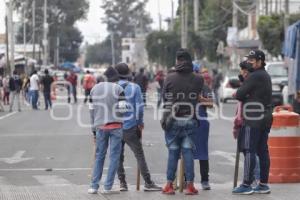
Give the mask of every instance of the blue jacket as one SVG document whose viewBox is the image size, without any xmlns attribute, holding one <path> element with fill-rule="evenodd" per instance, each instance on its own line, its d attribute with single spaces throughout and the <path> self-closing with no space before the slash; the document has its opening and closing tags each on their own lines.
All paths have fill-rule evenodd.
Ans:
<svg viewBox="0 0 300 200">
<path fill-rule="evenodd" d="M 124 114 L 124 118 L 123 129 L 125 129 L 126 130 L 138 125 L 142 125 L 144 124 L 143 120 L 144 114 L 144 107 L 141 89 L 140 86 L 134 83 L 130 82 L 126 80 L 121 80 L 117 83 L 124 88 L 125 97 L 127 102 L 130 106 L 130 107 L 129 111 Z"/>
</svg>

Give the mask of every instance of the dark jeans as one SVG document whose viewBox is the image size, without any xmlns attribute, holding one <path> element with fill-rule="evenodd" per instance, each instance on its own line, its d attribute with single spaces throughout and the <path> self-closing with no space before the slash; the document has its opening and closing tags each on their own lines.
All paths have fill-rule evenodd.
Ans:
<svg viewBox="0 0 300 200">
<path fill-rule="evenodd" d="M 67 87 L 68 91 L 68 103 L 71 103 L 71 92 L 72 94 L 74 99 L 74 103 L 77 103 L 77 90 L 76 86 L 72 85 L 72 87 L 67 86 L 69 87 Z"/>
<path fill-rule="evenodd" d="M 238 140 L 239 144 L 239 150 L 243 153 L 245 158 L 244 161 L 244 176 L 243 183 L 250 186 L 253 181 L 254 177 L 254 171 L 256 164 L 256 155 L 258 156 L 260 165 L 260 182 L 267 184 L 269 179 L 270 159 L 268 147 L 268 139 L 270 128 L 260 129 L 255 128 L 245 125 L 241 129 Z"/>
<path fill-rule="evenodd" d="M 121 183 L 122 182 L 126 182 L 125 170 L 123 165 L 124 161 L 124 148 L 125 143 L 128 145 L 134 154 L 137 161 L 138 166 L 140 170 L 144 180 L 147 183 L 151 183 L 151 177 L 145 158 L 144 152 L 140 138 L 140 135 L 137 130 L 137 126 L 134 126 L 134 127 L 127 130 L 123 130 L 123 142 L 118 171 L 118 177 Z"/>
<path fill-rule="evenodd" d="M 200 168 L 201 182 L 208 182 L 209 180 L 209 161 L 207 160 L 199 160 Z"/>
<path fill-rule="evenodd" d="M 91 98 L 90 95 L 91 89 L 86 89 L 85 92 L 85 96 L 84 103 L 86 103 L 89 98 L 89 102 L 91 102 Z"/>
<path fill-rule="evenodd" d="M 49 92 L 44 92 L 45 107 L 45 109 L 48 109 L 48 107 L 52 108 L 51 93 Z"/>
</svg>

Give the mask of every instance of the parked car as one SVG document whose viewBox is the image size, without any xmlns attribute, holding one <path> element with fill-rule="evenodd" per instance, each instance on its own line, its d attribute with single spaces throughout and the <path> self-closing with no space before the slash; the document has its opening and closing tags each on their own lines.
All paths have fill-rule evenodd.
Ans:
<svg viewBox="0 0 300 200">
<path fill-rule="evenodd" d="M 266 64 L 266 70 L 269 74 L 271 76 L 272 84 L 272 105 L 275 106 L 281 105 L 284 104 L 283 89 L 286 85 L 287 87 L 288 77 L 288 71 L 283 62 L 271 62 Z"/>
<path fill-rule="evenodd" d="M 238 78 L 239 70 L 237 69 L 232 69 L 226 72 L 220 87 L 219 92 L 220 101 L 224 103 L 228 102 L 226 101 L 229 100 L 234 99 L 233 96 L 234 93 L 236 93 L 237 89 L 240 85 L 239 79 Z"/>
</svg>

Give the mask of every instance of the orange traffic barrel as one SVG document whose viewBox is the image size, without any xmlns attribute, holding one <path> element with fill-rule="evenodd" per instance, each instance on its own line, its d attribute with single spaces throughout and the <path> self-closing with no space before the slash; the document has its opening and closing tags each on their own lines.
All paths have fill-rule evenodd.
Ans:
<svg viewBox="0 0 300 200">
<path fill-rule="evenodd" d="M 270 157 L 271 161 L 269 181 L 271 183 L 296 183 L 300 182 L 300 131 L 299 114 L 293 112 L 292 106 L 279 106 L 274 109 L 273 115 L 273 122 L 268 144 L 269 144 Z"/>
</svg>

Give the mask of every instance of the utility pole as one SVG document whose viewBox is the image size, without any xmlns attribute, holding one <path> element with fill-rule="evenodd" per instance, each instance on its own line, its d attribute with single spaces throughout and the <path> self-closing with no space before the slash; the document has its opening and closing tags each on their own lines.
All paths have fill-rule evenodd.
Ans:
<svg viewBox="0 0 300 200">
<path fill-rule="evenodd" d="M 48 41 L 47 37 L 48 35 L 48 31 L 47 14 L 47 0 L 44 0 L 44 18 L 43 29 L 44 27 L 43 36 L 43 45 L 44 49 L 43 62 L 43 66 L 45 67 L 47 66 L 48 58 Z"/>
<path fill-rule="evenodd" d="M 157 0 L 158 6 L 158 11 L 159 25 L 159 29 L 161 32 L 162 28 L 162 20 L 160 10 L 160 0 Z"/>
<path fill-rule="evenodd" d="M 199 29 L 199 0 L 194 0 L 194 30 L 196 34 L 198 33 Z"/>
<path fill-rule="evenodd" d="M 275 2 L 275 14 L 278 14 L 278 0 L 274 0 Z"/>
<path fill-rule="evenodd" d="M 111 32 L 111 43 L 112 57 L 112 65 L 114 68 L 115 64 L 115 54 L 114 39 L 114 34 L 115 33 Z"/>
<path fill-rule="evenodd" d="M 12 0 L 9 1 L 8 19 L 8 26 L 10 38 L 10 73 L 12 73 L 13 72 L 15 68 L 14 55 L 14 42 L 15 44 L 14 36 L 14 32 L 13 15 L 13 4 Z"/>
<path fill-rule="evenodd" d="M 35 59 L 35 7 L 36 9 L 35 2 L 37 1 L 33 0 L 32 5 L 32 36 L 33 52 L 33 59 Z"/>
<path fill-rule="evenodd" d="M 7 70 L 6 74 L 10 74 L 10 69 L 9 54 L 9 37 L 8 30 L 9 32 L 8 27 L 8 22 L 7 11 L 6 14 L 5 18 L 6 34 L 6 66 Z M 6 7 L 6 11 L 8 10 L 7 8 L 7 4 Z"/>
<path fill-rule="evenodd" d="M 183 48 L 187 48 L 187 37 L 186 30 L 187 32 L 186 27 L 187 27 L 186 24 L 187 15 L 185 7 L 185 1 L 183 0 L 181 0 L 181 47 Z"/>
<path fill-rule="evenodd" d="M 265 0 L 265 11 L 266 15 L 269 15 L 269 0 Z"/>
<path fill-rule="evenodd" d="M 233 1 L 233 14 L 232 23 L 232 27 L 236 29 L 236 33 L 237 32 L 238 26 L 238 8 L 237 8 L 234 0 Z M 234 42 L 232 49 L 233 51 L 232 56 L 233 64 L 232 62 L 232 67 L 238 66 L 237 65 L 238 61 L 237 60 L 237 50 L 236 45 Z"/>
<path fill-rule="evenodd" d="M 238 16 L 238 11 L 234 1 L 233 2 L 233 16 L 232 23 L 232 27 L 237 27 L 238 25 L 238 21 L 237 23 L 238 19 L 237 20 Z"/>
<path fill-rule="evenodd" d="M 56 44 L 55 57 L 54 55 L 55 59 L 55 64 L 54 62 L 55 66 L 55 67 L 59 66 L 59 53 L 60 53 L 59 49 L 60 43 L 60 39 L 58 35 L 57 34 L 56 40 Z"/>
<path fill-rule="evenodd" d="M 171 16 L 171 31 L 175 30 L 174 29 L 174 2 L 175 1 L 171 0 L 171 13 L 172 11 Z"/>
<path fill-rule="evenodd" d="M 285 0 L 285 5 L 284 20 L 284 24 L 285 32 L 286 32 L 289 25 L 289 0 Z"/>
<path fill-rule="evenodd" d="M 27 44 L 26 37 L 27 39 L 26 35 L 27 31 L 26 33 L 26 10 L 27 4 L 25 1 L 23 4 L 23 13 L 22 11 L 23 19 L 23 48 L 24 64 L 24 69 L 26 74 L 27 72 L 27 61 L 26 56 L 27 58 L 26 53 L 26 42 Z"/>
</svg>

